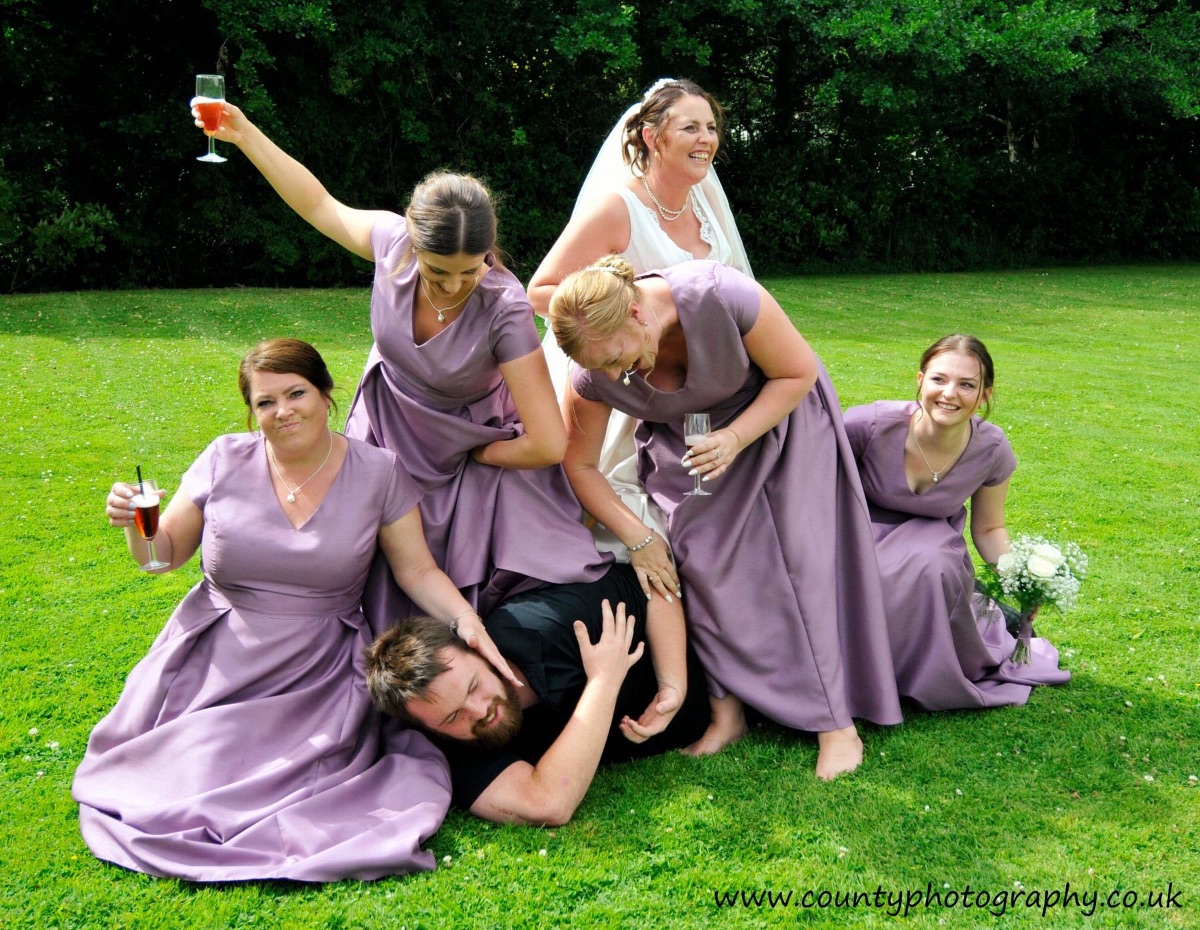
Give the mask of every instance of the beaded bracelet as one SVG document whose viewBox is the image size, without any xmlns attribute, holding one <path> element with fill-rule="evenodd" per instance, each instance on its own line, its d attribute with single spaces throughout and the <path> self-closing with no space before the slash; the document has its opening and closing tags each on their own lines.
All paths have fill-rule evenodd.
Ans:
<svg viewBox="0 0 1200 930">
<path fill-rule="evenodd" d="M 645 548 L 653 542 L 655 538 L 654 533 L 650 533 L 643 541 L 632 547 L 627 547 L 627 551 L 630 553 L 635 553 Z"/>
</svg>

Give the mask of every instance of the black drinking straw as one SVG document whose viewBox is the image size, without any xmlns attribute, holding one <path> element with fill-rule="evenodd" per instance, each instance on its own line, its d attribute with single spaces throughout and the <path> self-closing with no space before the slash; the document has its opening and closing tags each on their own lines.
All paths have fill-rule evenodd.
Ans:
<svg viewBox="0 0 1200 930">
<path fill-rule="evenodd" d="M 139 491 L 140 495 L 144 496 L 145 495 L 142 475 L 140 467 L 140 464 L 136 466 L 138 478 L 139 487 Z"/>
</svg>

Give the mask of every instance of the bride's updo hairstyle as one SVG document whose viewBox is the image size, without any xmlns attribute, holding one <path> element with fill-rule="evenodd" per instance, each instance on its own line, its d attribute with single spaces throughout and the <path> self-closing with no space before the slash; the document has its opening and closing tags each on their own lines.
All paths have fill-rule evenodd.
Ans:
<svg viewBox="0 0 1200 930">
<path fill-rule="evenodd" d="M 623 257 L 611 254 L 602 257 L 593 264 L 566 277 L 555 291 L 550 303 L 549 322 L 559 347 L 571 358 L 579 360 L 589 342 L 606 339 L 617 333 L 630 322 L 631 303 L 641 299 L 641 292 L 634 280 L 634 269 Z"/>
<path fill-rule="evenodd" d="M 640 109 L 629 118 L 625 125 L 622 153 L 625 162 L 644 175 L 649 168 L 652 153 L 645 141 L 641 131 L 647 126 L 657 133 L 668 125 L 674 105 L 683 97 L 694 96 L 703 98 L 712 109 L 717 127 L 718 151 L 723 143 L 724 110 L 713 96 L 688 79 L 677 79 L 663 82 L 648 92 Z"/>
<path fill-rule="evenodd" d="M 405 213 L 407 229 L 413 249 L 441 256 L 451 256 L 459 254 L 476 255 L 496 251 L 497 223 L 492 196 L 486 187 L 473 176 L 440 171 L 429 174 L 414 190 Z"/>
<path fill-rule="evenodd" d="M 994 366 L 992 357 L 984 344 L 977 337 L 967 334 L 950 334 L 939 339 L 924 352 L 921 358 L 919 371 L 924 373 L 935 358 L 949 352 L 959 353 L 972 356 L 980 363 L 980 384 L 981 408 L 978 413 L 981 419 L 986 420 L 992 411 L 994 377 Z"/>
</svg>

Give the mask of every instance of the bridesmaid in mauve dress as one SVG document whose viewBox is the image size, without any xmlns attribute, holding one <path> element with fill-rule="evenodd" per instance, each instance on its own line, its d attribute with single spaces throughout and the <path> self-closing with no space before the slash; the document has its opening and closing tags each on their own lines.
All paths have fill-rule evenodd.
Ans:
<svg viewBox="0 0 1200 930">
<path fill-rule="evenodd" d="M 863 757 L 854 717 L 890 725 L 901 721 L 865 500 L 841 422 L 837 395 L 818 359 L 771 296 L 746 275 L 711 261 L 688 262 L 637 278 L 623 258 L 610 257 L 565 279 L 551 301 L 551 327 L 573 361 L 567 472 L 585 508 L 624 540 L 638 574 L 665 597 L 682 578 L 689 632 L 708 675 L 715 719 L 706 737 L 690 748 L 696 753 L 715 752 L 744 733 L 743 703 L 790 727 L 819 733 L 818 777 L 829 778 L 858 767 Z M 596 466 L 610 408 L 638 417 L 639 473 L 648 492 L 667 516 L 670 551 L 619 499 Z M 713 429 L 685 458 L 683 417 L 694 412 L 709 412 Z M 688 468 L 703 476 L 712 496 L 688 497 L 693 481 Z"/>
<path fill-rule="evenodd" d="M 420 504 L 427 540 L 436 561 L 475 607 L 486 612 L 504 597 L 545 584 L 598 580 L 612 559 L 598 553 L 561 466 L 566 436 L 527 297 L 519 282 L 496 258 L 496 218 L 489 193 L 475 178 L 447 173 L 430 174 L 414 191 L 405 214 L 352 208 L 334 199 L 314 175 L 267 139 L 237 107 L 225 102 L 219 137 L 239 147 L 283 198 L 306 221 L 350 252 L 376 264 L 370 314 L 375 342 L 347 420 L 347 435 L 394 451 L 425 493 Z M 394 584 L 384 559 L 377 558 L 364 592 L 363 609 L 377 633 L 413 611 L 410 602 Z"/>
<path fill-rule="evenodd" d="M 974 590 L 975 571 L 963 534 L 967 519 L 966 500 L 971 500 L 971 538 L 983 558 L 992 563 L 1011 548 L 1004 520 L 1005 499 L 1016 461 L 1004 431 L 975 414 L 989 411 L 994 379 L 993 361 L 985 346 L 973 336 L 951 335 L 928 348 L 920 364 L 917 401 L 882 401 L 846 410 L 845 423 L 870 507 L 899 691 L 930 711 L 1026 703 L 1033 685 L 1065 683 L 1070 672 L 1058 669 L 1058 652 L 1044 638 L 1032 638 L 1029 664 L 1014 664 L 1010 658 L 1016 644 L 999 609 Z"/>
<path fill-rule="evenodd" d="M 528 388 L 545 376 L 545 366 L 527 296 L 515 277 L 494 262 L 490 248 L 479 256 L 485 268 L 459 316 L 421 341 L 417 295 L 425 291 L 417 261 L 405 262 L 414 246 L 410 220 L 386 213 L 370 231 L 377 265 L 370 313 L 375 342 L 348 417 L 347 434 L 399 452 L 406 468 L 426 493 L 421 505 L 427 539 L 440 564 L 468 598 L 485 614 L 504 597 L 550 582 L 597 581 L 609 559 L 601 557 L 583 523 L 583 513 L 559 463 L 524 469 L 503 447 L 532 441 L 514 401 L 514 391 L 536 409 L 546 401 L 553 431 L 562 432 L 562 422 L 548 384 L 537 398 Z M 384 565 L 376 565 L 364 599 L 368 615 L 386 622 L 405 614 Z M 480 202 L 491 216 L 490 204 L 483 194 Z M 535 369 L 538 379 L 527 377 L 524 369 Z M 419 188 L 414 203 L 429 195 Z"/>
<path fill-rule="evenodd" d="M 417 488 L 392 453 L 338 435 L 327 427 L 333 382 L 316 349 L 296 339 L 261 343 L 241 364 L 242 392 L 262 432 L 225 435 L 212 442 L 188 470 L 160 521 L 155 548 L 169 570 L 181 567 L 200 547 L 204 577 L 181 602 L 149 652 L 130 673 L 118 704 L 94 729 L 73 785 L 84 839 L 97 857 L 136 871 L 200 882 L 276 879 L 323 882 L 346 878 L 373 879 L 435 865 L 421 845 L 439 828 L 450 801 L 449 774 L 442 755 L 421 734 L 381 719 L 366 693 L 362 655 L 373 639 L 360 607 L 361 592 L 378 545 L 388 554 L 399 582 L 430 615 L 458 625 L 459 635 L 494 662 L 499 657 L 470 606 L 433 563 L 421 532 Z M 147 545 L 132 527 L 132 486 L 117 482 L 106 499 L 110 523 L 125 527 L 129 550 L 140 565 L 147 562 Z"/>
</svg>

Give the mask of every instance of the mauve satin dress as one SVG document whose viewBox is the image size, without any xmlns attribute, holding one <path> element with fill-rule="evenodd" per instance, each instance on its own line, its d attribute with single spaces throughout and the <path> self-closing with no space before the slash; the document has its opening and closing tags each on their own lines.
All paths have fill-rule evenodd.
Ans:
<svg viewBox="0 0 1200 930">
<path fill-rule="evenodd" d="M 477 447 L 518 436 L 525 431 L 498 366 L 540 350 L 529 299 L 515 277 L 503 267 L 494 267 L 484 276 L 456 319 L 433 337 L 418 345 L 413 338 L 413 302 L 419 278 L 415 258 L 399 268 L 411 247 L 402 217 L 392 215 L 379 221 L 371 232 L 377 267 L 371 303 L 371 323 L 375 342 L 348 416 L 346 434 L 395 452 L 424 493 L 420 506 L 426 537 L 435 560 L 474 606 L 485 614 L 505 597 L 546 584 L 598 580 L 612 560 L 599 554 L 583 520 L 583 513 L 561 466 L 513 470 L 480 464 L 469 453 Z M 379 632 L 412 611 L 409 601 L 397 587 L 381 557 L 371 571 L 364 597 L 364 611 Z"/>
<path fill-rule="evenodd" d="M 359 603 L 380 528 L 412 510 L 421 494 L 392 453 L 351 440 L 345 461 L 317 512 L 298 530 L 288 522 L 274 491 L 263 441 L 257 433 L 220 436 L 189 468 L 178 490 L 203 510 L 202 581 L 185 596 L 147 654 L 130 673 L 118 703 L 93 731 L 73 785 L 84 840 L 99 858 L 145 873 L 200 882 L 282 879 L 322 883 L 345 878 L 368 879 L 434 867 L 432 855 L 421 848 L 445 817 L 450 798 L 448 769 L 440 752 L 421 734 L 384 719 L 373 708 L 364 685 L 363 650 L 373 640 Z"/>
<path fill-rule="evenodd" d="M 688 368 L 685 383 L 673 393 L 656 390 L 638 372 L 628 384 L 572 367 L 575 390 L 637 418 L 638 472 L 649 494 L 668 518 L 668 533 L 682 579 L 689 632 L 715 695 L 733 694 L 774 721 L 798 729 L 822 732 L 849 726 L 856 717 L 887 725 L 901 722 L 867 507 L 843 427 L 837 395 L 822 366 L 815 386 L 785 419 L 741 452 L 723 476 L 705 484 L 712 497 L 686 497 L 694 482 L 680 462 L 684 453 L 683 418 L 686 413 L 709 411 L 714 432 L 735 419 L 757 396 L 767 379 L 747 354 L 742 339 L 757 319 L 760 295 L 750 277 L 710 261 L 690 261 L 656 272 L 670 287 L 687 344 Z"/>
<path fill-rule="evenodd" d="M 1000 484 L 1014 472 L 1017 460 L 1002 429 L 975 417 L 968 446 L 956 464 L 925 492 L 916 495 L 909 487 L 904 464 L 904 450 L 909 421 L 917 406 L 915 401 L 882 401 L 845 411 L 846 430 L 855 453 L 870 508 L 899 691 L 929 711 L 1025 704 L 1033 685 L 1065 683 L 1071 674 L 1058 668 L 1058 653 L 1045 638 L 1032 638 L 1029 664 L 1015 665 L 1009 658 L 1016 644 L 999 609 L 974 591 L 975 572 L 963 533 L 967 516 L 965 503 L 980 487 Z"/>
</svg>

